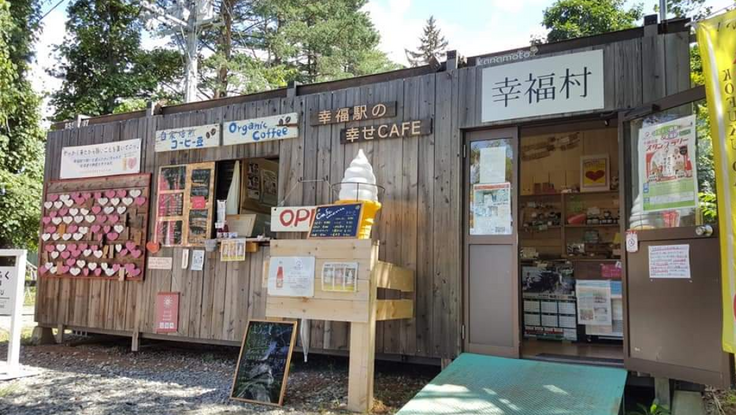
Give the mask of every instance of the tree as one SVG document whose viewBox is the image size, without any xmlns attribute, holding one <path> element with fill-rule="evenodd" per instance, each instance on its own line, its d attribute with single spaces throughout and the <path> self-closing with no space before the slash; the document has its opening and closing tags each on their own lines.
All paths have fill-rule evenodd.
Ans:
<svg viewBox="0 0 736 415">
<path fill-rule="evenodd" d="M 431 58 L 435 55 L 438 59 L 443 60 L 445 56 L 445 50 L 448 45 L 448 43 L 436 25 L 436 21 L 433 16 L 430 16 L 425 25 L 423 30 L 423 34 L 420 38 L 420 45 L 417 51 L 412 51 L 405 49 L 407 59 L 412 67 L 428 64 Z"/>
<path fill-rule="evenodd" d="M 557 0 L 553 5 L 544 10 L 542 23 L 549 31 L 547 35 L 547 42 L 552 42 L 605 33 L 634 27 L 639 19 L 643 16 L 641 4 L 634 4 L 630 9 L 625 9 L 625 0 Z"/>
<path fill-rule="evenodd" d="M 44 133 L 40 126 L 40 98 L 33 90 L 28 80 L 29 63 L 33 55 L 32 45 L 36 38 L 40 20 L 40 5 L 38 0 L 0 0 L 0 248 L 9 247 L 33 249 L 37 242 L 40 210 L 39 203 L 41 195 L 43 171 L 43 147 Z"/>
<path fill-rule="evenodd" d="M 69 19 L 66 24 L 67 34 L 62 44 L 54 47 L 60 61 L 56 69 L 49 71 L 53 75 L 63 80 L 62 88 L 53 94 L 51 102 L 56 108 L 55 119 L 60 120 L 73 118 L 76 114 L 97 115 L 115 112 L 117 107 L 126 101 L 176 96 L 179 91 L 178 82 L 182 75 L 182 57 L 177 51 L 164 49 L 146 51 L 141 49 L 142 22 L 138 17 L 140 9 L 129 0 L 73 0 L 67 8 Z"/>
</svg>

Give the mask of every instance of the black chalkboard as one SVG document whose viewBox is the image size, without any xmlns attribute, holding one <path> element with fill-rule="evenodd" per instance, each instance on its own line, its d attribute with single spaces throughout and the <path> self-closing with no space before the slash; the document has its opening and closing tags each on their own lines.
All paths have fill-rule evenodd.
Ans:
<svg viewBox="0 0 736 415">
<path fill-rule="evenodd" d="M 231 391 L 231 399 L 282 406 L 291 357 L 296 337 L 297 322 L 250 320 L 246 328 Z"/>
<path fill-rule="evenodd" d="M 362 216 L 362 203 L 355 203 L 353 204 L 345 204 L 318 206 L 315 213 L 308 237 L 311 238 L 353 238 L 357 237 Z"/>
<path fill-rule="evenodd" d="M 191 173 L 191 181 L 193 184 L 206 186 L 209 187 L 210 183 L 211 171 L 210 169 L 193 169 Z"/>
<path fill-rule="evenodd" d="M 186 166 L 174 166 L 170 167 L 162 167 L 160 171 L 159 184 L 159 190 L 184 190 L 186 179 Z"/>
</svg>

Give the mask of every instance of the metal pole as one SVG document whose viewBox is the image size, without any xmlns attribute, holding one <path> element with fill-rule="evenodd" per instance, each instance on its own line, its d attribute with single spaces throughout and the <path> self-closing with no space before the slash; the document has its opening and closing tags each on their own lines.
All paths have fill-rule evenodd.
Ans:
<svg viewBox="0 0 736 415">
<path fill-rule="evenodd" d="M 660 22 L 664 22 L 666 20 L 667 16 L 667 1 L 665 0 L 659 0 L 659 6 Z"/>
<path fill-rule="evenodd" d="M 198 65 L 197 48 L 198 44 L 197 33 L 197 23 L 199 7 L 199 0 L 195 0 L 188 3 L 190 13 L 186 30 L 186 55 L 185 92 L 185 102 L 193 102 L 197 100 L 197 79 Z"/>
</svg>

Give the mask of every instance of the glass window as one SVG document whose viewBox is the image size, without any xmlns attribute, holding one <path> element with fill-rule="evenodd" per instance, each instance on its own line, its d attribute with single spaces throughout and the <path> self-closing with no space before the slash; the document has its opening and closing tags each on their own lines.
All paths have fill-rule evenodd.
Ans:
<svg viewBox="0 0 736 415">
<path fill-rule="evenodd" d="M 692 226 L 715 221 L 715 180 L 711 142 L 709 134 L 710 130 L 705 101 L 699 101 L 656 113 L 631 121 L 625 131 L 631 146 L 631 175 L 629 228 L 642 230 Z"/>
<path fill-rule="evenodd" d="M 471 235 L 509 235 L 513 233 L 512 220 L 512 193 L 511 189 L 513 177 L 513 143 L 511 139 L 495 139 L 491 140 L 470 141 L 470 152 L 469 227 Z"/>
</svg>

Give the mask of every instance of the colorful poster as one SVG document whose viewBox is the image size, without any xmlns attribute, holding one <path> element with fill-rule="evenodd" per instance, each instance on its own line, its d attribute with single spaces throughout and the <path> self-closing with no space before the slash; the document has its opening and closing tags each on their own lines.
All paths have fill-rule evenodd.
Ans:
<svg viewBox="0 0 736 415">
<path fill-rule="evenodd" d="M 229 122 L 224 123 L 223 141 L 223 145 L 246 144 L 285 139 L 294 138 L 298 137 L 298 113 L 289 113 L 274 116 Z"/>
<path fill-rule="evenodd" d="M 643 197 L 643 212 L 652 212 L 684 208 L 695 208 L 698 202 L 697 191 L 697 184 L 695 143 L 696 139 L 695 114 L 673 120 L 641 128 L 639 135 L 638 153 L 639 157 L 640 193 Z"/>
<path fill-rule="evenodd" d="M 156 307 L 156 333 L 173 333 L 177 332 L 178 328 L 179 298 L 179 292 L 157 292 Z"/>
<path fill-rule="evenodd" d="M 689 256 L 689 244 L 681 244 L 677 245 L 648 246 L 649 262 L 649 278 L 655 278 L 678 279 L 691 279 L 691 274 Z"/>
<path fill-rule="evenodd" d="M 271 257 L 270 262 L 268 280 L 268 296 L 274 296 L 299 297 L 314 297 L 315 265 L 315 257 L 306 256 L 308 257 Z"/>
<path fill-rule="evenodd" d="M 220 248 L 221 259 L 222 262 L 244 261 L 245 259 L 246 239 L 241 238 L 239 239 L 224 239 L 220 241 L 221 250 Z"/>
<path fill-rule="evenodd" d="M 609 166 L 608 168 L 609 159 L 608 155 L 598 155 L 594 156 L 581 156 L 581 191 L 607 191 L 610 187 L 608 182 L 609 174 Z"/>
<path fill-rule="evenodd" d="M 736 49 L 736 38 L 733 34 L 733 23 L 736 19 L 736 9 L 705 20 L 698 21 L 695 25 L 699 47 L 702 59 L 710 121 L 710 129 L 713 146 L 717 195 L 719 229 L 723 233 L 719 236 L 721 256 L 723 319 L 723 350 L 729 353 L 736 353 L 736 278 L 736 209 L 733 209 L 736 192 L 736 148 L 732 133 L 736 127 L 736 119 L 733 115 L 736 110 L 736 93 L 733 78 L 736 73 L 736 61 L 733 54 Z"/>
<path fill-rule="evenodd" d="M 477 184 L 473 186 L 473 200 L 472 204 L 473 218 L 470 233 L 474 235 L 507 235 L 512 234 L 511 197 L 511 186 L 509 182 L 494 184 Z"/>
<path fill-rule="evenodd" d="M 339 292 L 357 292 L 358 266 L 358 262 L 324 262 L 321 275 L 322 283 L 322 291 Z"/>
<path fill-rule="evenodd" d="M 576 285 L 577 307 L 578 323 L 582 325 L 612 325 L 611 285 L 609 281 L 585 280 L 577 280 Z"/>
<path fill-rule="evenodd" d="M 64 147 L 62 150 L 60 168 L 60 178 L 64 179 L 119 175 L 124 174 L 134 174 L 140 172 L 141 150 L 141 139 L 128 140 L 101 144 L 70 147 Z"/>
<path fill-rule="evenodd" d="M 191 127 L 162 130 L 156 131 L 155 152 L 186 150 L 214 147 L 220 146 L 220 124 L 209 124 Z"/>
</svg>

